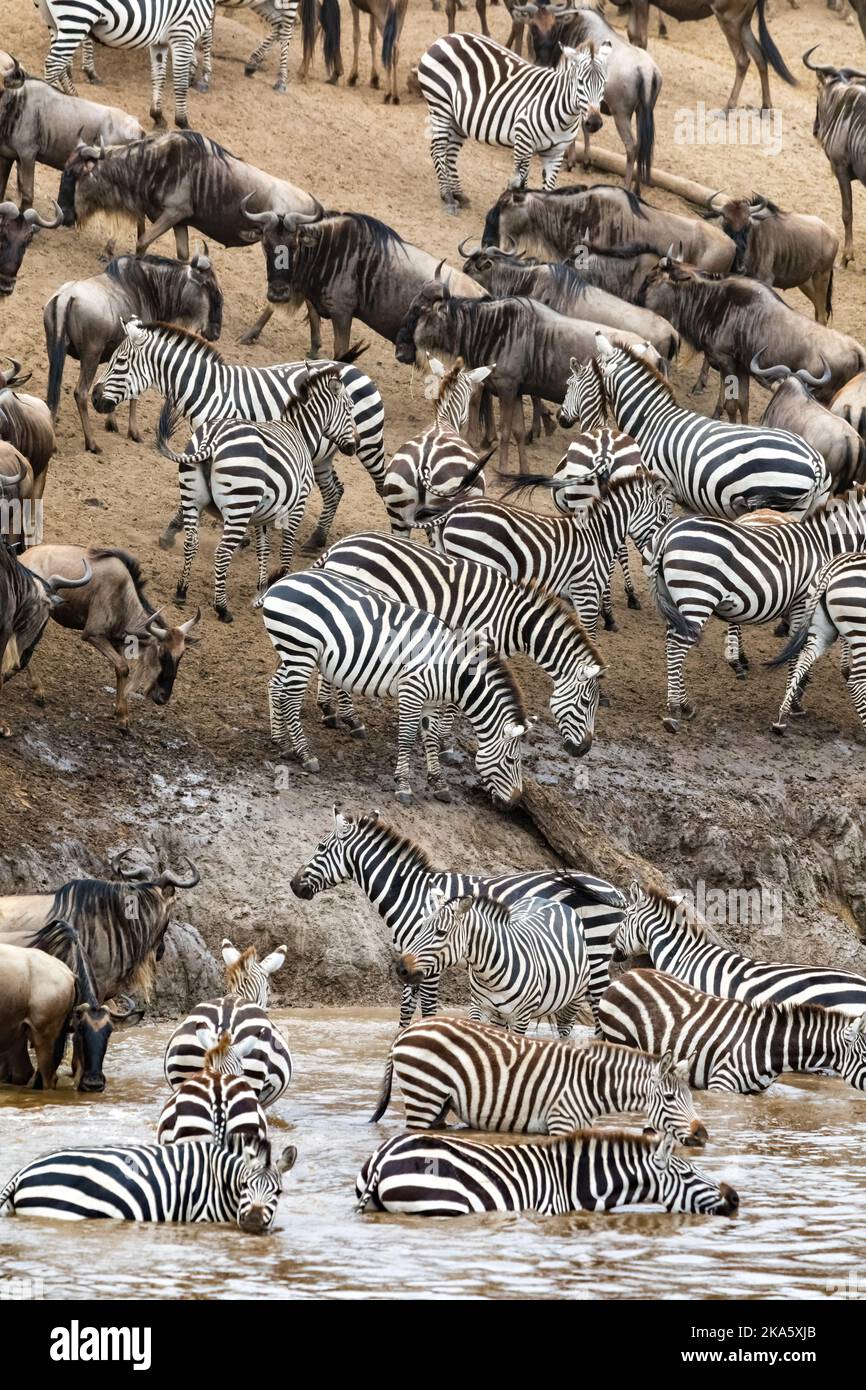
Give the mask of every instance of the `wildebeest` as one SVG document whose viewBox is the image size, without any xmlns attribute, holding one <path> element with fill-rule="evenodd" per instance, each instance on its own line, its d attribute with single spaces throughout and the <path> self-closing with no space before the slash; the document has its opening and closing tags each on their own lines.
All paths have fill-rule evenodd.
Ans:
<svg viewBox="0 0 866 1390">
<path fill-rule="evenodd" d="M 21 209 L 11 200 L 0 202 L 0 295 L 7 296 L 13 293 L 24 257 L 36 234 L 41 229 L 55 229 L 63 223 L 63 214 L 57 205 L 54 220 L 44 218 L 33 208 Z"/>
<path fill-rule="evenodd" d="M 508 249 L 508 238 L 528 252 L 561 260 L 567 259 L 586 236 L 596 246 L 615 247 L 631 243 L 648 245 L 662 256 L 672 244 L 682 244 L 684 258 L 708 271 L 727 271 L 733 265 L 736 249 L 727 235 L 704 220 L 660 210 L 624 188 L 609 185 L 576 185 L 550 191 L 531 189 L 506 189 L 486 217 L 482 243 Z"/>
<path fill-rule="evenodd" d="M 33 504 L 33 471 L 27 459 L 11 444 L 0 442 L 0 534 L 9 546 L 16 552 L 25 544 L 32 544 L 40 539 L 37 530 L 36 514 Z"/>
<path fill-rule="evenodd" d="M 818 44 L 803 54 L 803 64 L 817 76 L 817 100 L 813 134 L 820 143 L 839 186 L 844 234 L 844 245 L 841 261 L 843 267 L 854 259 L 853 236 L 852 179 L 866 184 L 866 72 L 856 68 L 846 67 L 838 69 L 829 64 L 819 65 L 808 61 Z"/>
<path fill-rule="evenodd" d="M 829 403 L 829 408 L 833 414 L 839 416 L 854 428 L 862 440 L 866 441 L 866 372 L 862 372 L 853 377 L 834 395 Z"/>
<path fill-rule="evenodd" d="M 58 415 L 63 374 L 67 353 L 81 363 L 74 395 L 88 452 L 102 452 L 93 436 L 88 411 L 88 396 L 98 365 L 108 360 L 124 336 L 124 321 L 133 318 L 179 324 L 203 334 L 210 342 L 219 338 L 222 324 L 223 297 L 211 261 L 204 253 L 185 263 L 158 256 L 122 256 L 112 260 L 104 272 L 84 280 L 65 282 L 46 303 L 43 316 L 50 370 L 47 399 L 54 420 Z M 141 442 L 136 423 L 137 401 L 130 400 L 128 438 Z M 106 416 L 106 430 L 116 432 L 118 428 L 115 415 Z"/>
<path fill-rule="evenodd" d="M 519 296 L 532 298 L 564 316 L 590 320 L 634 333 L 651 343 L 663 358 L 671 361 L 678 351 L 679 337 L 672 325 L 650 311 L 625 302 L 619 297 L 591 284 L 572 266 L 562 262 L 538 262 L 501 251 L 494 247 L 481 247 L 464 252 L 465 240 L 458 249 L 467 256 L 463 268 L 465 273 L 495 297 Z"/>
<path fill-rule="evenodd" d="M 186 879 L 167 869 L 153 877 L 141 863 L 129 863 L 132 846 L 115 860 L 114 867 L 121 879 L 114 881 L 82 877 L 69 880 L 54 891 L 0 896 L 0 942 L 30 947 L 49 924 L 63 921 L 76 935 L 92 974 L 93 991 L 98 1002 L 119 997 L 125 991 L 150 996 L 156 964 L 164 957 L 166 933 L 170 924 L 177 890 L 193 888 L 201 879 L 193 864 Z M 67 932 L 65 950 L 72 940 Z"/>
<path fill-rule="evenodd" d="M 833 492 L 844 493 L 856 483 L 866 482 L 866 446 L 855 428 L 844 419 L 816 400 L 813 393 L 829 381 L 830 369 L 826 365 L 821 377 L 815 378 L 805 368 L 793 373 L 785 364 L 760 366 L 759 353 L 750 364 L 751 374 L 766 385 L 779 382 L 759 423 L 776 428 L 788 430 L 802 437 L 822 454 L 833 482 Z"/>
<path fill-rule="evenodd" d="M 657 64 L 646 51 L 627 42 L 609 25 L 602 15 L 592 7 L 534 4 L 513 7 L 512 18 L 527 21 L 536 64 L 554 67 L 559 60 L 563 44 L 573 47 L 586 43 L 611 43 L 602 111 L 612 116 L 626 153 L 625 186 L 639 192 L 641 183 L 650 180 L 655 131 L 654 110 L 662 84 L 662 74 Z M 584 152 L 589 157 L 591 134 L 584 129 Z M 570 155 L 566 155 L 566 167 L 571 167 Z"/>
<path fill-rule="evenodd" d="M 0 1082 L 52 1089 L 56 1086 L 57 1071 L 64 1053 L 68 1019 L 72 1012 L 75 999 L 75 978 L 67 966 L 42 952 L 11 945 L 0 945 Z M 28 1044 L 33 1048 L 36 1063 L 35 1072 L 28 1053 Z"/>
<path fill-rule="evenodd" d="M 460 355 L 470 368 L 496 363 L 487 381 L 500 400 L 500 467 L 506 469 L 517 399 L 522 393 L 558 402 L 564 399 L 572 357 L 584 362 L 594 354 L 597 325 L 587 320 L 568 319 L 529 299 L 478 300 L 452 296 L 440 281 L 432 281 L 415 297 L 396 338 L 396 360 L 412 365 L 421 351 Z M 620 346 L 635 346 L 644 352 L 655 367 L 662 361 L 657 351 L 633 334 L 609 328 L 607 335 Z M 525 439 L 521 430 L 516 437 L 521 473 L 526 470 Z"/>
<path fill-rule="evenodd" d="M 819 217 L 785 211 L 761 195 L 727 201 L 719 208 L 714 207 L 717 194 L 709 200 L 707 218 L 718 221 L 722 229 L 736 244 L 737 251 L 732 270 L 781 289 L 798 288 L 813 304 L 816 319 L 825 324 L 832 312 L 833 267 L 839 244 L 835 234 Z"/>
<path fill-rule="evenodd" d="M 393 342 L 414 296 L 438 273 L 452 292 L 468 297 L 484 295 L 484 291 L 467 275 L 437 260 L 424 250 L 403 240 L 395 230 L 377 219 L 361 213 L 325 213 L 320 220 L 270 209 L 246 215 L 259 226 L 267 266 L 268 298 L 271 303 L 297 305 L 305 300 L 319 316 L 333 320 L 335 358 L 349 350 L 353 317 L 357 317 L 376 332 Z M 243 342 L 254 342 L 269 315 L 268 311 L 244 337 Z"/>
<path fill-rule="evenodd" d="M 615 247 L 592 245 L 587 234 L 575 248 L 569 262 L 587 282 L 635 305 L 646 278 L 658 262 L 659 254 L 655 248 L 644 243 L 628 243 Z"/>
<path fill-rule="evenodd" d="M 0 537 L 0 689 L 14 673 L 27 667 L 53 608 L 63 600 L 57 589 L 80 587 L 90 581 L 91 573 L 89 566 L 77 578 L 54 574 L 44 577 L 33 574 L 18 561 Z M 0 720 L 0 738 L 11 737 L 10 727 Z"/>
<path fill-rule="evenodd" d="M 38 500 L 42 498 L 47 477 L 48 464 L 56 449 L 56 439 L 49 409 L 41 399 L 15 389 L 27 381 L 29 376 L 20 377 L 20 362 L 10 358 L 11 369 L 7 371 L 0 370 L 0 438 L 14 447 L 28 460 L 33 472 L 33 497 Z"/>
<path fill-rule="evenodd" d="M 735 62 L 735 80 L 726 104 L 728 110 L 736 109 L 751 57 L 757 67 L 760 78 L 763 110 L 770 110 L 772 105 L 767 64 L 788 84 L 797 85 L 768 31 L 765 14 L 765 0 L 612 0 L 617 7 L 629 6 L 628 35 L 630 42 L 646 49 L 650 3 L 656 4 L 660 12 L 681 21 L 693 21 L 715 16 L 728 44 Z M 753 34 L 751 22 L 757 8 L 758 35 Z"/>
<path fill-rule="evenodd" d="M 116 680 L 115 720 L 122 731 L 129 728 L 128 695 L 139 693 L 161 707 L 169 702 L 183 653 L 198 643 L 192 632 L 202 617 L 199 609 L 193 617 L 174 628 L 163 621 L 146 596 L 138 561 L 124 550 L 89 548 L 73 545 L 43 544 L 25 551 L 21 562 L 36 575 L 77 573 L 83 560 L 89 572 L 88 582 L 60 600 L 49 615 L 62 626 L 82 633 L 82 639 L 111 662 Z M 44 696 L 32 669 L 30 675 L 38 700 Z"/>
<path fill-rule="evenodd" d="M 805 367 L 816 380 L 823 371 L 822 359 L 830 367 L 830 376 L 816 392 L 818 399 L 828 400 L 834 391 L 866 366 L 866 351 L 856 340 L 809 319 L 789 306 L 772 288 L 744 276 L 707 274 L 670 256 L 663 256 L 646 280 L 639 302 L 668 318 L 688 342 L 704 352 L 708 365 L 720 373 L 720 391 L 715 413 L 717 418 L 724 410 L 733 422 L 739 412 L 743 424 L 748 421 L 750 368 L 754 356 L 767 345 L 793 372 Z M 729 390 L 726 379 L 736 379 L 736 392 Z"/>
<path fill-rule="evenodd" d="M 38 163 L 61 171 L 80 140 L 95 145 L 101 139 L 107 144 L 120 144 L 141 139 L 145 133 L 138 121 L 124 111 L 66 95 L 42 80 L 28 75 L 14 59 L 12 68 L 5 72 L 0 97 L 0 200 L 4 199 L 13 163 L 17 166 L 18 187 L 21 210 L 29 209 L 33 204 L 35 167 Z"/>
</svg>

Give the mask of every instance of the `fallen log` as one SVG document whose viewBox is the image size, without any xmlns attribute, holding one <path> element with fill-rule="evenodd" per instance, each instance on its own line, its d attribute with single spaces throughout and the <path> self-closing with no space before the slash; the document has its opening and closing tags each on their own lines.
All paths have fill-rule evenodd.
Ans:
<svg viewBox="0 0 866 1390">
<path fill-rule="evenodd" d="M 647 183 L 652 186 L 673 193 L 689 203 L 705 208 L 709 199 L 720 191 L 687 178 L 675 175 L 654 167 Z M 589 161 L 585 159 L 583 150 L 574 146 L 569 156 L 569 168 L 582 166 L 625 177 L 625 157 L 620 153 L 603 149 L 593 149 Z M 729 198 L 731 194 L 724 194 L 725 198 Z"/>
</svg>

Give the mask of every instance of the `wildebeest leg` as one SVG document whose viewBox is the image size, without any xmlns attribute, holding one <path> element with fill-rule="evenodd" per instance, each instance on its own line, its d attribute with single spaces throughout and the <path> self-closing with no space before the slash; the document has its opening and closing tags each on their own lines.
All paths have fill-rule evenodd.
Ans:
<svg viewBox="0 0 866 1390">
<path fill-rule="evenodd" d="M 640 188 L 640 183 L 636 173 L 636 157 L 637 147 L 631 124 L 630 114 L 620 109 L 613 113 L 614 123 L 625 150 L 626 164 L 624 179 L 624 186 L 639 194 Z"/>
<path fill-rule="evenodd" d="M 136 246 L 136 255 L 143 255 L 154 241 L 167 232 L 173 229 L 177 213 L 166 211 L 152 224 L 149 230 L 145 230 L 143 234 L 139 235 Z M 186 228 L 178 227 L 175 234 L 178 252 L 178 259 L 183 259 L 180 255 L 180 248 L 181 244 L 180 235 L 185 232 Z M 188 260 L 188 239 L 187 242 L 187 256 Z"/>
<path fill-rule="evenodd" d="M 273 314 L 274 310 L 272 305 L 268 304 L 253 324 L 240 337 L 239 342 L 244 345 L 249 345 L 257 342 L 263 328 L 269 321 Z"/>
<path fill-rule="evenodd" d="M 723 15 L 716 13 L 717 20 L 723 32 L 735 62 L 735 80 L 725 108 L 732 109 L 737 107 L 741 91 L 749 64 L 749 56 L 744 42 L 743 27 L 744 29 L 743 12 L 739 7 L 733 15 Z"/>
<path fill-rule="evenodd" d="M 510 392 L 506 394 L 500 394 L 500 412 L 499 421 L 500 443 L 500 471 L 506 472 L 508 467 L 508 454 L 512 434 L 516 401 L 516 395 Z"/>
<path fill-rule="evenodd" d="M 333 353 L 335 360 L 340 358 L 349 350 L 352 321 L 351 313 L 349 316 L 334 314 L 332 318 L 334 344 Z M 311 340 L 312 338 L 312 323 L 311 325 Z"/>
<path fill-rule="evenodd" d="M 28 159 L 21 159 L 18 164 L 17 171 L 19 206 L 22 212 L 32 207 L 34 196 L 35 162 Z M 5 185 L 11 165 L 11 161 L 0 161 L 0 183 L 2 187 L 0 197 L 5 196 Z M 5 177 L 1 176 L 3 167 L 5 165 Z"/>
<path fill-rule="evenodd" d="M 90 645 L 110 661 L 115 670 L 116 686 L 115 719 L 121 729 L 127 729 L 129 724 L 129 712 L 126 695 L 129 676 L 129 666 L 126 660 L 116 649 L 104 633 L 96 631 L 89 631 L 86 626 L 82 634 L 82 640 Z"/>
<path fill-rule="evenodd" d="M 799 286 L 802 293 L 809 299 L 813 306 L 816 320 L 823 325 L 827 325 L 829 317 L 828 301 L 830 297 L 830 286 L 832 275 L 832 266 L 829 270 L 817 272 L 808 280 Z"/>
<path fill-rule="evenodd" d="M 137 426 L 137 412 L 138 402 L 136 398 L 132 398 L 129 402 L 129 409 L 127 437 L 134 442 L 142 442 L 142 436 Z"/>
<path fill-rule="evenodd" d="M 747 372 L 738 376 L 737 401 L 739 405 L 739 410 L 741 423 L 748 424 L 750 399 L 750 377 Z"/>
<path fill-rule="evenodd" d="M 150 115 L 157 128 L 164 128 L 166 124 L 162 111 L 162 98 L 168 58 L 168 46 L 164 44 L 156 44 L 149 48 L 151 70 L 152 92 Z"/>
<path fill-rule="evenodd" d="M 99 362 L 99 352 L 89 352 L 82 350 L 80 358 L 80 367 L 78 381 L 73 393 L 83 432 L 86 451 L 99 454 L 103 451 L 94 438 L 88 408 L 89 394 Z M 113 421 L 115 431 L 117 427 L 112 414 L 106 417 L 106 427 L 109 420 Z"/>
<path fill-rule="evenodd" d="M 40 706 L 44 706 L 45 702 L 45 692 L 40 680 L 34 669 L 34 662 L 32 659 L 27 665 L 26 670 L 29 682 L 35 703 Z"/>
<path fill-rule="evenodd" d="M 487 22 L 486 5 L 486 0 L 475 0 L 475 6 L 480 22 L 482 35 L 486 37 L 490 37 L 490 30 Z"/>
<path fill-rule="evenodd" d="M 243 512 L 238 507 L 224 517 L 223 534 L 215 550 L 214 567 L 214 592 L 213 605 L 220 622 L 233 623 L 233 616 L 227 605 L 227 576 L 230 563 L 246 532 L 252 508 Z"/>
<path fill-rule="evenodd" d="M 310 357 L 315 358 L 320 355 L 322 346 L 321 333 L 321 316 L 310 302 L 306 301 L 307 314 L 310 330 Z"/>
<path fill-rule="evenodd" d="M 193 84 L 196 91 L 203 94 L 209 92 L 212 69 L 213 24 L 209 25 L 201 39 L 202 71 Z M 189 75 L 192 76 L 192 68 Z"/>
<path fill-rule="evenodd" d="M 351 6 L 353 29 L 353 58 L 351 71 L 347 79 L 347 85 L 352 86 L 356 85 L 359 73 L 360 24 L 360 12 L 352 2 Z"/>
<path fill-rule="evenodd" d="M 851 179 L 850 174 L 846 166 L 833 165 L 833 169 L 839 187 L 841 202 L 841 208 L 844 232 L 844 245 L 841 261 L 843 269 L 854 259 L 853 244 L 853 216 Z"/>
<path fill-rule="evenodd" d="M 176 42 L 172 45 L 172 79 L 175 108 L 175 124 L 178 128 L 185 129 L 189 128 L 188 111 L 188 90 L 195 59 L 194 43 L 190 40 L 184 39 Z"/>
<path fill-rule="evenodd" d="M 0 201 L 6 199 L 7 186 L 14 162 L 12 158 L 0 157 Z M 18 173 L 18 183 L 19 207 L 23 210 L 26 205 L 23 200 L 22 183 L 23 176 L 20 163 L 19 162 Z"/>
<path fill-rule="evenodd" d="M 699 374 L 689 394 L 698 395 L 703 393 L 707 386 L 711 369 L 708 357 L 705 353 Z"/>
<path fill-rule="evenodd" d="M 747 53 L 753 60 L 758 70 L 761 86 L 761 105 L 762 111 L 770 112 L 772 104 L 767 63 L 762 50 L 751 28 L 751 15 L 747 13 L 746 18 L 742 20 L 741 34 L 742 41 L 745 46 Z"/>
<path fill-rule="evenodd" d="M 323 508 L 314 530 L 304 548 L 305 554 L 320 549 L 326 544 L 330 528 L 343 493 L 344 488 L 335 471 L 333 464 L 333 453 L 327 457 L 314 463 L 314 474 L 316 482 L 323 499 Z"/>
<path fill-rule="evenodd" d="M 292 750 L 307 773 L 319 773 L 319 761 L 312 754 L 301 723 L 301 709 L 313 666 L 300 670 L 296 663 L 291 666 L 283 662 L 269 682 L 269 696 L 271 739 L 284 749 L 287 737 L 291 742 Z"/>
<path fill-rule="evenodd" d="M 369 84 L 372 89 L 378 90 L 380 84 L 377 63 L 376 47 L 377 37 L 377 28 L 375 18 L 372 13 L 369 18 L 368 33 L 368 38 L 371 54 L 371 75 Z"/>
</svg>

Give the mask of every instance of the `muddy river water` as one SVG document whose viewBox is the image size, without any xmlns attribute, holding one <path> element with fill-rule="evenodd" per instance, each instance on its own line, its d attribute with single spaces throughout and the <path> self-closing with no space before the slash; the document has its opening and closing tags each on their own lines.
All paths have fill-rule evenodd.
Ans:
<svg viewBox="0 0 866 1390">
<path fill-rule="evenodd" d="M 394 1023 L 393 1013 L 375 1010 L 295 1010 L 274 1013 L 291 1044 L 297 1073 L 287 1094 L 269 1113 L 275 1145 L 292 1141 L 300 1151 L 270 1236 L 256 1239 L 230 1227 L 137 1225 L 101 1221 L 69 1223 L 10 1217 L 0 1219 L 0 1279 L 29 1278 L 48 1300 L 80 1296 L 82 1268 L 91 1297 L 269 1298 L 426 1296 L 555 1298 L 666 1297 L 826 1298 L 838 1290 L 866 1295 L 866 1164 L 866 1098 L 838 1080 L 798 1077 L 777 1085 L 762 1097 L 698 1095 L 699 1111 L 711 1134 L 699 1166 L 738 1187 L 742 1207 L 736 1220 L 680 1216 L 649 1210 L 552 1218 L 518 1215 L 432 1220 L 353 1213 L 354 1179 L 363 1160 L 384 1137 L 400 1129 L 400 1103 L 393 1103 L 385 1124 L 368 1124 Z M 165 1091 L 161 1059 L 171 1025 L 153 1024 L 115 1035 L 109 1049 L 106 1093 L 89 1099 L 64 1086 L 49 1096 L 0 1087 L 0 1185 L 30 1158 L 65 1144 L 152 1142 Z"/>
</svg>

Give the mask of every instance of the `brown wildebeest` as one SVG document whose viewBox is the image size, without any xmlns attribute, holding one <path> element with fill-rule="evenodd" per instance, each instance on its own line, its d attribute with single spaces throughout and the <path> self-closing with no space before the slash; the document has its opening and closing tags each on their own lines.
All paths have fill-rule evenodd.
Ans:
<svg viewBox="0 0 866 1390">
<path fill-rule="evenodd" d="M 0 369 L 0 438 L 14 447 L 26 458 L 33 471 L 33 498 L 42 499 L 47 478 L 48 464 L 56 449 L 56 438 L 49 408 L 41 399 L 14 389 L 27 382 L 30 374 L 20 375 L 21 363 L 9 357 L 10 367 L 7 371 Z"/>
<path fill-rule="evenodd" d="M 19 451 L 6 442 L 0 442 L 0 534 L 14 551 L 39 539 L 34 523 L 33 498 L 33 471 L 29 463 Z"/>
<path fill-rule="evenodd" d="M 838 69 L 828 64 L 818 65 L 809 61 L 818 44 L 803 54 L 803 64 L 817 76 L 817 100 L 813 134 L 820 144 L 830 164 L 839 187 L 844 234 L 844 246 L 841 261 L 843 268 L 854 259 L 853 235 L 852 179 L 866 184 L 866 72 L 856 68 L 846 67 Z"/>
<path fill-rule="evenodd" d="M 26 550 L 21 563 L 37 575 L 77 573 L 83 561 L 93 570 L 89 582 L 54 608 L 50 615 L 62 626 L 81 632 L 84 639 L 113 664 L 116 678 L 115 718 L 122 731 L 129 728 L 128 694 L 139 692 L 160 706 L 168 703 L 184 650 L 198 642 L 191 634 L 201 617 L 201 611 L 176 628 L 165 625 L 147 599 L 137 559 L 122 550 L 90 548 L 73 545 L 45 544 Z M 44 700 L 44 692 L 31 671 L 31 681 L 38 701 Z"/>
<path fill-rule="evenodd" d="M 839 245 L 838 238 L 828 225 L 816 216 L 785 211 L 761 195 L 727 201 L 720 207 L 713 207 L 719 195 L 715 194 L 708 202 L 709 211 L 705 216 L 720 223 L 722 230 L 735 242 L 737 253 L 732 272 L 749 276 L 780 289 L 798 288 L 812 303 L 817 321 L 825 325 L 832 311 L 833 266 Z"/>
<path fill-rule="evenodd" d="M 37 1088 L 53 1089 L 56 1085 L 57 1071 L 63 1056 L 68 1022 L 74 1006 L 76 989 L 75 976 L 66 965 L 41 951 L 13 945 L 0 944 L 0 1080 L 20 1085 L 35 1084 Z M 36 1060 L 35 1077 L 28 1053 L 28 1042 L 33 1048 Z"/>
</svg>

